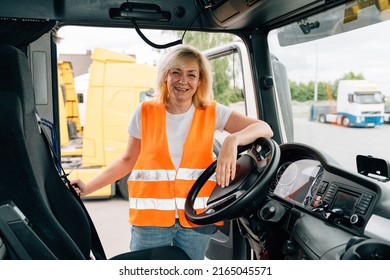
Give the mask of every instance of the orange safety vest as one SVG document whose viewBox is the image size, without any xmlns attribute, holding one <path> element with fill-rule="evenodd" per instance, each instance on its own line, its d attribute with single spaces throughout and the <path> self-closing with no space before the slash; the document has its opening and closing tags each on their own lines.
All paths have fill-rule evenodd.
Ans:
<svg viewBox="0 0 390 280">
<path fill-rule="evenodd" d="M 180 224 L 184 227 L 198 227 L 186 218 L 184 212 L 185 200 L 189 191 L 198 177 L 213 161 L 213 141 L 216 119 L 216 103 L 212 102 L 207 108 L 195 108 L 191 127 L 183 148 L 182 160 L 177 172 L 170 157 L 166 132 L 166 106 L 152 101 L 144 101 L 141 108 L 141 117 L 142 121 L 141 132 L 142 137 L 141 150 L 136 163 L 128 179 L 129 207 L 130 224 L 140 226 L 152 226 L 169 227 L 175 224 L 175 209 L 178 210 Z M 195 210 L 204 210 L 210 194 L 216 184 L 214 176 L 211 177 L 199 193 L 194 205 Z"/>
</svg>

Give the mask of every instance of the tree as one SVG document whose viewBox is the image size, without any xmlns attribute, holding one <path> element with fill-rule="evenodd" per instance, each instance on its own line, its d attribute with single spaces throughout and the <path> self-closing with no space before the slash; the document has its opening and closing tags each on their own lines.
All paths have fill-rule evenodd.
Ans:
<svg viewBox="0 0 390 280">
<path fill-rule="evenodd" d="M 360 73 L 356 74 L 351 71 L 351 72 L 344 74 L 341 78 L 337 79 L 333 82 L 318 82 L 318 100 L 327 100 L 329 99 L 326 87 L 329 83 L 332 96 L 333 99 L 337 99 L 337 90 L 338 84 L 340 80 L 360 80 L 364 79 L 364 75 Z M 299 102 L 310 101 L 314 101 L 314 86 L 315 86 L 313 81 L 308 82 L 307 84 L 303 83 L 298 84 L 294 81 L 289 80 L 290 89 L 291 93 L 292 100 L 301 101 Z"/>
<path fill-rule="evenodd" d="M 344 74 L 341 78 L 336 80 L 333 85 L 333 95 L 336 100 L 337 98 L 337 93 L 338 85 L 340 80 L 364 80 L 365 78 L 363 74 L 361 73 L 356 74 L 351 71 L 349 72 Z"/>
<path fill-rule="evenodd" d="M 349 72 L 344 74 L 344 76 L 340 79 L 337 80 L 337 82 L 340 80 L 363 80 L 365 79 L 363 74 L 361 73 L 356 74 L 351 71 Z"/>
</svg>

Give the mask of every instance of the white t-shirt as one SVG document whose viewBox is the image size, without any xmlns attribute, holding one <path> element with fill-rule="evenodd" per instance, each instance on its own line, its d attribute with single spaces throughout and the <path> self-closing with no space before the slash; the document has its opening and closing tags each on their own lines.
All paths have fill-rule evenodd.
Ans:
<svg viewBox="0 0 390 280">
<path fill-rule="evenodd" d="M 187 112 L 180 114 L 173 114 L 166 112 L 166 130 L 170 154 L 172 161 L 178 170 L 181 161 L 183 148 L 186 139 L 190 129 L 195 109 L 193 104 Z M 215 130 L 223 131 L 228 119 L 233 111 L 230 107 L 217 103 L 216 106 L 216 125 Z M 140 112 L 142 102 L 135 109 L 128 128 L 128 133 L 135 138 L 141 139 L 141 116 Z"/>
</svg>

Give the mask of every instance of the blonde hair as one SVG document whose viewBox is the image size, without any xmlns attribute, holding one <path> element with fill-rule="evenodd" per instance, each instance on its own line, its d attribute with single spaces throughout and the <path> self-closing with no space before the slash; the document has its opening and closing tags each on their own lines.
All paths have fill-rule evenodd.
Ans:
<svg viewBox="0 0 390 280">
<path fill-rule="evenodd" d="M 156 82 L 157 100 L 165 104 L 167 104 L 169 96 L 166 80 L 169 71 L 176 65 L 178 60 L 195 61 L 199 64 L 199 85 L 193 97 L 192 103 L 197 107 L 206 107 L 213 98 L 213 92 L 212 88 L 213 80 L 213 76 L 208 59 L 198 50 L 193 47 L 185 45 L 180 45 L 167 54 L 163 60 L 159 63 Z"/>
</svg>

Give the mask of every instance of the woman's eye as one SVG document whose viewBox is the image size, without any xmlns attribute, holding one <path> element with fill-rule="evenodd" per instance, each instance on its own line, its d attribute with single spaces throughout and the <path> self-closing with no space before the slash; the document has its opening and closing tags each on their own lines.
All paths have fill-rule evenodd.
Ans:
<svg viewBox="0 0 390 280">
<path fill-rule="evenodd" d="M 198 77 L 194 74 L 190 74 L 189 77 L 189 78 L 194 79 Z"/>
<path fill-rule="evenodd" d="M 181 74 L 179 71 L 173 70 L 171 71 L 171 75 L 177 76 Z"/>
</svg>

